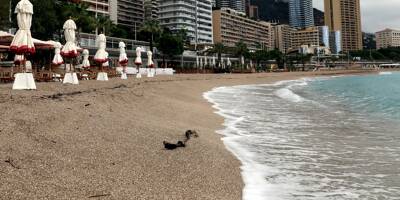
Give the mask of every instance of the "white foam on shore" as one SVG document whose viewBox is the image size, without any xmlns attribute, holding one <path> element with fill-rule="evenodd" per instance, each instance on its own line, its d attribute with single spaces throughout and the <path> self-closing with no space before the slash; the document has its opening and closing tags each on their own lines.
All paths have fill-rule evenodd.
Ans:
<svg viewBox="0 0 400 200">
<path fill-rule="evenodd" d="M 280 184 L 267 182 L 267 177 L 271 177 L 280 173 L 279 170 L 257 162 L 256 154 L 253 153 L 246 148 L 242 146 L 240 141 L 252 136 L 244 133 L 244 132 L 235 126 L 239 124 L 247 117 L 237 115 L 234 110 L 224 110 L 221 105 L 217 101 L 219 100 L 214 100 L 211 96 L 215 94 L 222 93 L 228 94 L 233 96 L 241 94 L 236 94 L 234 88 L 246 89 L 247 88 L 265 88 L 266 86 L 275 87 L 289 85 L 290 87 L 297 86 L 306 86 L 309 79 L 296 80 L 280 81 L 273 84 L 253 85 L 244 85 L 229 87 L 219 87 L 203 94 L 203 97 L 213 104 L 213 108 L 217 110 L 215 113 L 225 118 L 224 125 L 226 129 L 217 131 L 217 133 L 226 136 L 222 139 L 227 149 L 235 155 L 242 162 L 241 171 L 242 177 L 245 185 L 243 189 L 243 200 L 283 200 L 288 195 L 286 190 L 281 189 L 290 187 L 290 190 L 297 190 L 294 185 L 291 186 L 287 185 L 283 186 Z M 303 101 L 303 98 L 295 94 L 289 88 L 284 88 L 284 90 L 278 89 L 276 93 L 280 94 L 282 98 L 288 99 L 290 101 L 296 102 Z"/>
<path fill-rule="evenodd" d="M 275 92 L 276 95 L 281 98 L 295 103 L 304 101 L 304 99 L 300 96 L 294 93 L 294 92 L 287 88 L 283 88 L 281 89 L 280 89 L 276 91 Z"/>
<path fill-rule="evenodd" d="M 379 75 L 392 75 L 394 73 L 390 72 L 380 72 Z"/>
</svg>

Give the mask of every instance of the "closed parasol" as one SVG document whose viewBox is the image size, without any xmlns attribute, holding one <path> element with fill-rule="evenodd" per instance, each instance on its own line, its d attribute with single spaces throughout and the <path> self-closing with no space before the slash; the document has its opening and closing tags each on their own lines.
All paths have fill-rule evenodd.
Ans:
<svg viewBox="0 0 400 200">
<path fill-rule="evenodd" d="M 29 0 L 21 0 L 17 5 L 15 11 L 16 14 L 17 12 L 17 16 L 18 26 L 19 28 L 11 43 L 10 48 L 11 51 L 17 54 L 31 54 L 35 53 L 35 49 L 30 29 L 31 27 L 33 11 L 33 6 L 30 2 Z"/>
<path fill-rule="evenodd" d="M 126 46 L 124 42 L 120 42 L 119 45 L 120 52 L 119 59 L 119 64 L 122 66 L 126 66 L 128 63 L 128 59 L 125 48 Z"/>
<path fill-rule="evenodd" d="M 64 61 L 60 54 L 61 48 L 62 47 L 61 43 L 57 42 L 54 47 L 55 47 L 55 53 L 52 63 L 55 65 L 60 65 L 64 63 Z"/>
<path fill-rule="evenodd" d="M 106 49 L 106 36 L 103 34 L 101 34 L 97 36 L 96 41 L 96 45 L 98 48 L 98 49 L 95 55 L 94 60 L 98 63 L 104 63 L 108 61 L 108 59 Z"/>
<path fill-rule="evenodd" d="M 84 49 L 82 53 L 83 56 L 82 67 L 86 68 L 90 67 L 89 56 L 89 51 L 86 49 Z"/>
<path fill-rule="evenodd" d="M 63 27 L 64 31 L 64 35 L 65 37 L 66 43 L 62 49 L 61 51 L 61 55 L 67 58 L 75 58 L 79 55 L 78 54 L 77 48 L 75 42 L 76 42 L 75 31 L 77 28 L 75 22 L 71 19 L 70 19 L 65 22 Z"/>
</svg>

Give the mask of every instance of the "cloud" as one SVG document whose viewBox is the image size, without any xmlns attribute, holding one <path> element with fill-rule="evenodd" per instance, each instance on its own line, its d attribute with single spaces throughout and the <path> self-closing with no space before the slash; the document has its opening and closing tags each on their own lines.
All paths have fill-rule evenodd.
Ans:
<svg viewBox="0 0 400 200">
<path fill-rule="evenodd" d="M 363 31 L 368 32 L 376 32 L 388 28 L 400 29 L 400 10 L 399 12 L 400 4 L 400 0 L 361 0 L 362 27 Z M 323 4 L 324 0 L 314 0 L 314 6 L 319 9 L 323 10 Z"/>
</svg>

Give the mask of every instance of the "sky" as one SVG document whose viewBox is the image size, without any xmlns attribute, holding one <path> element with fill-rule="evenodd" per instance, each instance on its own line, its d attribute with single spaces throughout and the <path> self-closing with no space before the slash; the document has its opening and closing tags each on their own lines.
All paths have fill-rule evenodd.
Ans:
<svg viewBox="0 0 400 200">
<path fill-rule="evenodd" d="M 400 29 L 400 0 L 361 0 L 362 29 L 363 31 L 373 33 L 382 30 L 386 28 Z M 323 11 L 323 4 L 324 0 L 313 0 L 314 6 L 315 7 Z"/>
</svg>

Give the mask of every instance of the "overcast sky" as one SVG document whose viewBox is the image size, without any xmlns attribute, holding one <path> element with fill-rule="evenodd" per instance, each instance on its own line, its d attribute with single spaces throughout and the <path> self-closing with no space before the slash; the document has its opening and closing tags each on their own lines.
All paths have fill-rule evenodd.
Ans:
<svg viewBox="0 0 400 200">
<path fill-rule="evenodd" d="M 372 33 L 388 28 L 400 29 L 400 0 L 361 0 L 362 23 L 362 27 L 363 31 Z M 313 0 L 315 7 L 323 11 L 323 4 L 324 0 Z"/>
</svg>

